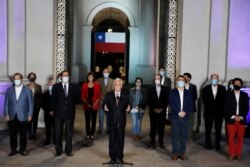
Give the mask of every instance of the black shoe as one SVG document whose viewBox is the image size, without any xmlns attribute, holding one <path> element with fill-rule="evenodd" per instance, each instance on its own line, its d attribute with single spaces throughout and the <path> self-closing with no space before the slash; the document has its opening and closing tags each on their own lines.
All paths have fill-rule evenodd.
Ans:
<svg viewBox="0 0 250 167">
<path fill-rule="evenodd" d="M 55 156 L 58 157 L 62 156 L 61 155 L 61 153 L 56 152 Z"/>
<path fill-rule="evenodd" d="M 222 150 L 220 145 L 216 146 L 216 151 L 221 151 Z"/>
<path fill-rule="evenodd" d="M 90 136 L 86 136 L 86 138 L 84 139 L 89 140 L 90 138 Z"/>
<path fill-rule="evenodd" d="M 209 150 L 213 148 L 214 147 L 210 144 L 206 144 L 205 147 L 205 148 Z"/>
<path fill-rule="evenodd" d="M 153 149 L 157 148 L 156 147 L 155 143 L 151 143 L 147 146 L 150 148 Z"/>
<path fill-rule="evenodd" d="M 110 164 L 116 164 L 117 163 L 115 159 L 111 159 Z"/>
<path fill-rule="evenodd" d="M 97 133 L 100 134 L 102 134 L 102 130 L 100 128 Z"/>
<path fill-rule="evenodd" d="M 20 151 L 19 154 L 21 154 L 23 156 L 28 156 L 28 153 L 25 151 Z"/>
<path fill-rule="evenodd" d="M 46 140 L 43 144 L 43 146 L 50 145 L 51 142 L 47 141 Z"/>
<path fill-rule="evenodd" d="M 73 153 L 65 153 L 67 156 L 72 157 L 73 155 Z"/>
<path fill-rule="evenodd" d="M 94 140 L 94 136 L 90 136 L 90 140 Z"/>
<path fill-rule="evenodd" d="M 159 147 L 162 149 L 166 149 L 165 145 L 164 144 L 160 144 Z"/>
<path fill-rule="evenodd" d="M 19 152 L 15 151 L 12 151 L 7 155 L 9 156 L 13 156 Z"/>
<path fill-rule="evenodd" d="M 124 164 L 124 163 L 123 159 L 118 159 L 116 163 L 119 164 Z"/>
</svg>

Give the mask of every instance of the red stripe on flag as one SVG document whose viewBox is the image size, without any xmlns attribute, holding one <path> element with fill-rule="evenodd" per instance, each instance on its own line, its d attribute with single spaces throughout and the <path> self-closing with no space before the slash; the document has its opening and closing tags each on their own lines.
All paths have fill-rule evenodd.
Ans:
<svg viewBox="0 0 250 167">
<path fill-rule="evenodd" d="M 118 53 L 125 53 L 125 43 L 96 43 L 95 46 L 95 51 L 98 52 L 103 52 Z"/>
</svg>

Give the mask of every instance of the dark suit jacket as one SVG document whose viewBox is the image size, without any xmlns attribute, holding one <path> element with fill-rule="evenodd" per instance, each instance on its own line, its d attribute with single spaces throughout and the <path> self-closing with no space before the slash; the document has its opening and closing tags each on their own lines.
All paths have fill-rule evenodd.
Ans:
<svg viewBox="0 0 250 167">
<path fill-rule="evenodd" d="M 117 107 L 115 93 L 114 91 L 107 92 L 103 103 L 103 107 L 104 107 L 106 103 L 106 105 L 109 110 L 108 113 L 109 111 L 108 117 L 109 115 L 109 126 L 114 126 L 125 127 L 126 125 L 126 110 L 130 103 L 129 99 L 129 95 L 123 90 L 121 90 L 120 98 L 119 100 L 119 104 Z"/>
<path fill-rule="evenodd" d="M 202 96 L 205 112 L 210 112 L 214 114 L 214 113 L 223 115 L 224 113 L 224 104 L 226 96 L 226 90 L 224 86 L 220 85 L 218 85 L 217 94 L 215 100 L 214 98 L 212 90 L 212 84 L 205 86 L 203 90 Z"/>
<path fill-rule="evenodd" d="M 225 111 L 226 123 L 229 124 L 234 124 L 235 122 L 235 120 L 230 118 L 234 115 L 236 115 L 237 102 L 236 99 L 234 91 L 230 91 L 232 92 L 228 92 L 225 104 Z M 240 91 L 239 106 L 239 116 L 243 117 L 243 120 L 240 121 L 241 124 L 246 124 L 246 119 L 249 109 L 249 105 L 248 96 L 246 92 Z"/>
<path fill-rule="evenodd" d="M 193 108 L 193 112 L 196 112 L 196 106 L 195 102 L 197 99 L 197 90 L 196 85 L 189 83 L 189 87 L 188 91 L 189 91 L 193 98 L 193 103 L 194 101 Z"/>
<path fill-rule="evenodd" d="M 171 89 L 171 79 L 170 78 L 165 76 L 164 79 L 163 87 L 164 85 L 167 89 L 169 92 Z"/>
<path fill-rule="evenodd" d="M 61 82 L 56 84 L 55 84 L 52 89 L 52 96 L 54 115 L 55 119 L 64 119 L 62 118 L 70 119 L 74 119 L 75 115 L 75 106 L 77 102 L 78 94 L 78 90 L 76 86 L 74 84 L 70 83 L 69 84 L 68 93 L 67 97 L 65 96 L 63 86 Z"/>
<path fill-rule="evenodd" d="M 35 84 L 34 99 L 34 109 L 37 110 L 35 111 L 40 110 L 41 106 L 41 104 L 42 90 L 41 85 L 40 85 L 36 83 Z M 30 83 L 25 86 L 29 87 L 30 85 Z"/>
<path fill-rule="evenodd" d="M 168 96 L 169 92 L 165 86 L 161 86 L 161 90 L 159 98 L 158 99 L 156 88 L 156 86 L 151 86 L 153 87 L 149 88 L 147 97 L 147 101 L 149 108 L 149 112 L 154 112 L 153 110 L 156 108 L 162 108 L 163 110 L 163 112 L 165 112 L 168 105 Z"/>
<path fill-rule="evenodd" d="M 49 114 L 49 112 L 53 111 L 52 102 L 52 94 L 51 96 L 48 89 L 47 91 L 46 91 L 42 94 L 41 105 L 41 106 L 45 113 Z"/>
<path fill-rule="evenodd" d="M 192 95 L 191 94 L 187 89 L 184 89 L 183 100 L 183 106 L 182 110 L 181 109 L 181 105 L 179 92 L 177 88 L 175 88 L 171 90 L 169 96 L 169 104 L 171 108 L 171 120 L 173 121 L 177 121 L 182 119 L 183 120 L 188 121 L 188 119 L 189 113 L 193 111 L 193 104 L 194 104 Z M 183 118 L 180 118 L 178 115 L 180 111 L 183 111 L 187 113 L 186 114 Z"/>
<path fill-rule="evenodd" d="M 142 87 L 140 90 L 141 90 L 142 96 L 140 97 L 138 107 L 144 110 L 145 110 L 146 106 L 146 96 L 145 91 Z M 136 92 L 136 88 L 134 87 L 135 88 L 131 88 L 130 91 L 130 105 L 131 109 L 136 106 L 133 106 L 135 99 Z"/>
<path fill-rule="evenodd" d="M 30 89 L 24 86 L 23 87 L 19 96 L 18 100 L 16 100 L 16 96 L 15 87 L 14 85 L 7 90 L 5 97 L 4 112 L 4 117 L 9 116 L 11 121 L 12 120 L 13 120 L 15 116 L 16 113 L 19 121 L 26 121 L 28 120 L 28 116 L 31 116 L 32 118 L 33 112 L 33 107 L 34 103 L 33 102 L 33 98 L 32 93 Z"/>
</svg>

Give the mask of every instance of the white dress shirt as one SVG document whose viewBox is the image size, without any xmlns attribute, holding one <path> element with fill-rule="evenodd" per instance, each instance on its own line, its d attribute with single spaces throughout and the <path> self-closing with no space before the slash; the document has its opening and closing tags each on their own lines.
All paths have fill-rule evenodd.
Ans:
<svg viewBox="0 0 250 167">
<path fill-rule="evenodd" d="M 212 90 L 214 98 L 215 99 L 216 98 L 218 85 L 215 86 L 211 85 L 212 86 Z"/>
<path fill-rule="evenodd" d="M 161 84 L 162 85 L 164 85 L 165 77 L 162 77 Z"/>
<path fill-rule="evenodd" d="M 18 100 L 22 90 L 23 86 L 22 83 L 19 87 L 15 86 L 16 100 Z"/>
<path fill-rule="evenodd" d="M 158 97 L 159 99 L 161 88 L 161 86 L 156 85 L 157 98 Z"/>
<path fill-rule="evenodd" d="M 180 110 L 182 111 L 183 110 L 183 106 L 184 94 L 184 90 L 178 89 L 180 97 Z"/>
<path fill-rule="evenodd" d="M 240 93 L 235 93 L 236 100 L 237 104 L 236 111 L 236 115 L 239 115 L 239 103 Z"/>
</svg>

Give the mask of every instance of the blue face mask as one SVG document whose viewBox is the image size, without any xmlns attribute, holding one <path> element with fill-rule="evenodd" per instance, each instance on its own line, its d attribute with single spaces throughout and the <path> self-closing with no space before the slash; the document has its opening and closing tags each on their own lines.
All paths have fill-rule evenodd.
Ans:
<svg viewBox="0 0 250 167">
<path fill-rule="evenodd" d="M 218 80 L 216 79 L 212 79 L 211 82 L 212 85 L 215 86 L 218 84 Z"/>
<path fill-rule="evenodd" d="M 165 71 L 160 71 L 159 73 L 163 78 L 165 75 Z"/>
<path fill-rule="evenodd" d="M 185 84 L 185 82 L 183 81 L 179 81 L 178 80 L 177 85 L 179 88 L 183 88 Z"/>
</svg>

